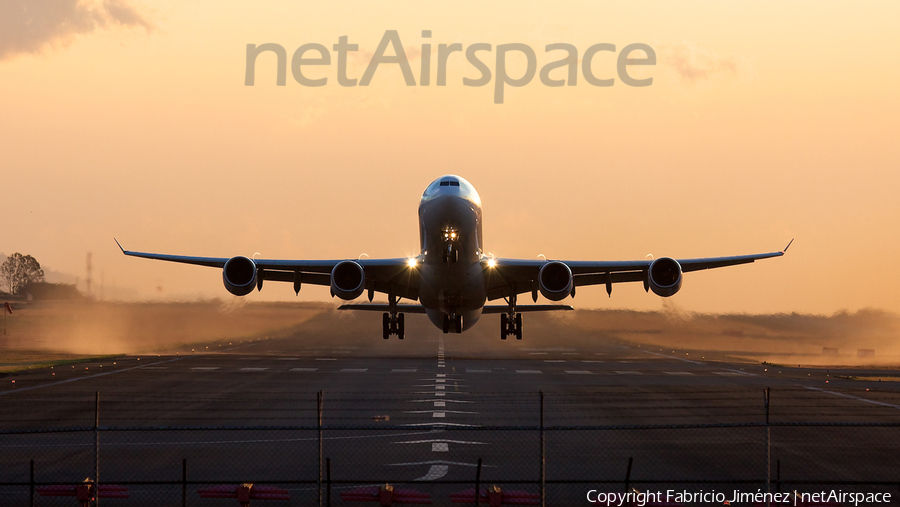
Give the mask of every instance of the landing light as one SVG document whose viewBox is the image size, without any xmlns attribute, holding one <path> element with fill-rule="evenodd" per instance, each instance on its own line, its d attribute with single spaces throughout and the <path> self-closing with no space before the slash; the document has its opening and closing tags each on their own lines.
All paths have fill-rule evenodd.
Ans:
<svg viewBox="0 0 900 507">
<path fill-rule="evenodd" d="M 496 266 L 496 262 L 495 259 L 489 259 L 487 263 L 488 265 L 488 267 L 492 268 Z"/>
<path fill-rule="evenodd" d="M 415 258 L 409 258 L 407 262 L 409 267 L 411 268 L 415 268 L 417 265 L 417 259 Z"/>
</svg>

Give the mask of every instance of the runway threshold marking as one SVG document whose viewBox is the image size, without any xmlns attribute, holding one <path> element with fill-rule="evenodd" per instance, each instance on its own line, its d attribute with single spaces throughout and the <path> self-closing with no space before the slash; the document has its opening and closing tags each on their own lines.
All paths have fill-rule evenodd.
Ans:
<svg viewBox="0 0 900 507">
<path fill-rule="evenodd" d="M 807 389 L 813 390 L 834 395 L 843 397 L 853 399 L 864 402 L 897 409 L 900 409 L 900 405 L 890 404 L 876 401 L 860 397 L 853 395 L 835 392 L 809 386 L 803 386 Z"/>
<path fill-rule="evenodd" d="M 142 365 L 132 367 L 119 370 L 109 371 L 97 374 L 44 384 L 36 386 L 32 386 L 3 392 L 0 392 L 0 396 L 18 392 L 22 392 L 41 388 L 59 385 L 77 381 L 99 377 L 143 368 L 147 366 L 151 366 L 168 363 L 195 356 L 182 356 L 163 361 Z"/>
</svg>

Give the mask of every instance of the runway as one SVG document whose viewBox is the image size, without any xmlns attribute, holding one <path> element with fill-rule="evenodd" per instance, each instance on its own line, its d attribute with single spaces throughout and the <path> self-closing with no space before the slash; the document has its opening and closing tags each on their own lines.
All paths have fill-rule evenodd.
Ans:
<svg viewBox="0 0 900 507">
<path fill-rule="evenodd" d="M 600 341 L 585 346 L 496 340 L 485 354 L 457 336 L 432 333 L 416 340 L 358 340 L 341 344 L 308 343 L 292 337 L 228 344 L 170 355 L 127 356 L 111 362 L 79 364 L 32 371 L 5 378 L 0 393 L 0 430 L 93 427 L 95 391 L 100 391 L 100 427 L 112 428 L 101 432 L 102 461 L 107 481 L 178 480 L 184 458 L 192 481 L 314 481 L 318 475 L 317 392 L 323 392 L 323 455 L 332 461 L 332 479 L 371 484 L 394 480 L 421 483 L 474 480 L 477 459 L 483 458 L 483 483 L 540 479 L 542 406 L 547 481 L 584 481 L 580 484 L 548 485 L 547 496 L 562 504 L 583 496 L 589 480 L 622 481 L 630 458 L 635 459 L 631 480 L 650 489 L 659 481 L 733 480 L 729 487 L 757 487 L 767 474 L 765 388 L 772 388 L 769 415 L 771 423 L 900 423 L 900 393 L 896 382 L 860 381 L 842 377 L 877 377 L 890 371 L 814 369 L 733 362 L 698 351 L 648 350 L 646 346 Z M 777 461 L 784 480 L 889 481 L 899 473 L 897 427 L 771 427 L 773 478 Z M 0 435 L 2 482 L 26 481 L 28 460 L 35 459 L 40 481 L 74 481 L 91 474 L 94 432 L 89 432 Z M 444 484 L 420 487 L 445 505 L 446 495 L 465 486 Z M 314 496 L 315 485 L 294 484 L 287 488 L 299 499 Z M 178 488 L 146 488 L 154 499 L 177 494 Z M 535 492 L 534 485 L 517 488 Z"/>
</svg>

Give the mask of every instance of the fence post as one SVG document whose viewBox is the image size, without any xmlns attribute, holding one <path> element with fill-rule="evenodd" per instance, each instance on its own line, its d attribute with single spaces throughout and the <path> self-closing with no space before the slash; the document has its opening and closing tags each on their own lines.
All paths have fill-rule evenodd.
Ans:
<svg viewBox="0 0 900 507">
<path fill-rule="evenodd" d="M 326 503 L 327 507 L 331 507 L 331 463 L 330 458 L 326 458 L 326 482 L 327 486 Z"/>
<path fill-rule="evenodd" d="M 34 461 L 33 458 L 30 462 L 30 507 L 34 507 L 35 482 L 34 467 Z"/>
<path fill-rule="evenodd" d="M 629 459 L 626 473 L 625 484 L 625 494 L 629 493 L 630 489 L 630 477 L 632 469 L 633 461 L 633 457 L 629 457 Z"/>
<path fill-rule="evenodd" d="M 546 457 L 545 452 L 544 416 L 544 395 L 543 391 L 540 391 L 540 467 L 540 490 L 541 506 L 546 507 L 545 480 L 545 461 Z"/>
<path fill-rule="evenodd" d="M 480 503 L 480 494 L 481 478 L 482 462 L 482 458 L 479 458 L 477 464 L 475 486 L 475 497 L 474 495 L 475 503 L 475 507 L 478 507 Z"/>
<path fill-rule="evenodd" d="M 777 460 L 776 461 L 776 492 L 779 493 L 781 492 L 780 469 L 780 459 L 779 459 Z"/>
<path fill-rule="evenodd" d="M 770 488 L 771 484 L 771 449 L 770 428 L 769 424 L 770 416 L 770 389 L 768 386 L 765 391 L 765 417 L 766 439 L 766 479 L 767 493 L 771 492 Z M 765 505 L 769 507 L 771 501 L 767 500 Z"/>
<path fill-rule="evenodd" d="M 183 458 L 182 469 L 182 507 L 186 507 L 186 499 L 187 477 L 187 473 L 186 458 Z"/>
<path fill-rule="evenodd" d="M 317 422 L 318 444 L 318 473 L 317 488 L 318 492 L 317 505 L 320 507 L 323 505 L 322 490 L 323 464 L 323 431 L 322 427 L 323 417 L 323 403 L 324 391 L 319 391 L 317 394 Z"/>
<path fill-rule="evenodd" d="M 99 507 L 99 461 L 100 457 L 99 440 L 99 421 L 100 399 L 100 392 L 96 390 L 95 397 L 95 417 L 94 426 L 95 440 L 94 444 L 95 450 L 95 464 L 94 495 L 95 502 L 94 503 L 95 507 Z"/>
</svg>

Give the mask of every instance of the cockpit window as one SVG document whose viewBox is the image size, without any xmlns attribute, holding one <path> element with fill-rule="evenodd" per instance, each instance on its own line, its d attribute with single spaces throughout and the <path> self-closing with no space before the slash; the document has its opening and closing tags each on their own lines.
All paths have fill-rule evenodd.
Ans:
<svg viewBox="0 0 900 507">
<path fill-rule="evenodd" d="M 451 180 L 444 180 L 440 182 L 440 186 L 460 186 L 459 181 Z"/>
</svg>

